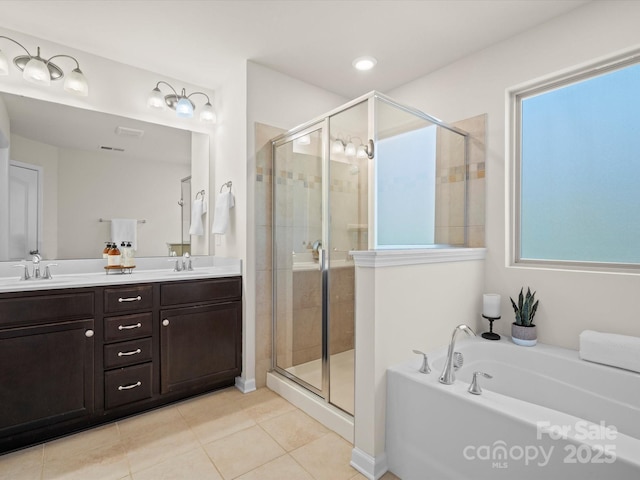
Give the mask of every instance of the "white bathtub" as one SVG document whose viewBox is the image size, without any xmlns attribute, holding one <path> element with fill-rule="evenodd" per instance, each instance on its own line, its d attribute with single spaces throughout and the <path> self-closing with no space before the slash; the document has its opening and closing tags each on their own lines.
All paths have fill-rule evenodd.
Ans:
<svg viewBox="0 0 640 480">
<path fill-rule="evenodd" d="M 640 374 L 580 360 L 576 351 L 539 344 L 533 348 L 514 345 L 508 338 L 493 342 L 479 338 L 459 339 L 455 348 L 464 354 L 464 366 L 457 372 L 455 385 L 442 385 L 438 380 L 446 355 L 446 347 L 428 355 L 433 370 L 429 375 L 419 374 L 420 360 L 391 368 L 387 373 L 386 449 L 389 469 L 403 480 L 480 479 L 640 479 Z M 471 395 L 467 390 L 474 370 L 493 374 L 493 379 L 481 378 L 482 396 Z"/>
</svg>

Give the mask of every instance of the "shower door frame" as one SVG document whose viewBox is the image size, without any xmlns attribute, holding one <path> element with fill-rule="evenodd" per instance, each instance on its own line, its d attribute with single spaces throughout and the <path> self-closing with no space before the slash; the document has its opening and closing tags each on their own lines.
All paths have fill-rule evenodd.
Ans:
<svg viewBox="0 0 640 480">
<path fill-rule="evenodd" d="M 277 267 L 277 235 L 276 208 L 277 210 L 275 164 L 277 147 L 290 143 L 303 136 L 319 130 L 322 132 L 322 194 L 321 198 L 322 220 L 321 241 L 323 246 L 319 250 L 319 266 L 321 273 L 321 336 L 322 340 L 321 345 L 321 385 L 320 389 L 282 368 L 277 365 L 277 279 L 278 269 L 273 267 L 272 276 L 273 293 L 272 310 L 272 370 L 301 385 L 308 390 L 316 394 L 328 403 L 330 398 L 329 355 L 329 327 L 329 263 L 328 246 L 330 241 L 329 234 L 329 186 L 328 181 L 330 173 L 329 142 L 329 115 L 319 120 L 306 124 L 282 135 L 272 140 L 273 177 L 272 198 L 272 265 Z"/>
</svg>

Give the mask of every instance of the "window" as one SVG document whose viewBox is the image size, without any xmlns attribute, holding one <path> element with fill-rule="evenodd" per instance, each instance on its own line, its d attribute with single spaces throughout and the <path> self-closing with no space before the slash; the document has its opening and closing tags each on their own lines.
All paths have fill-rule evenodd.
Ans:
<svg viewBox="0 0 640 480">
<path fill-rule="evenodd" d="M 559 80 L 514 93 L 515 109 L 515 144 L 516 148 L 514 246 L 516 263 L 556 263 L 640 266 L 640 65 L 637 58 L 590 69 Z"/>
</svg>

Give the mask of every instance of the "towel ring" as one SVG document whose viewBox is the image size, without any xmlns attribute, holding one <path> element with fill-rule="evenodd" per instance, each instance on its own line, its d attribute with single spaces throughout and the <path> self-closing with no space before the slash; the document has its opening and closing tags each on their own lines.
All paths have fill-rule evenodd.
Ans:
<svg viewBox="0 0 640 480">
<path fill-rule="evenodd" d="M 205 192 L 205 190 L 204 189 L 196 193 L 195 199 L 197 200 L 199 195 L 201 195 L 204 200 Z"/>
<path fill-rule="evenodd" d="M 229 188 L 230 193 L 231 191 L 232 185 L 232 181 L 229 181 L 221 185 L 220 192 L 218 193 L 222 193 L 223 188 L 225 187 Z"/>
</svg>

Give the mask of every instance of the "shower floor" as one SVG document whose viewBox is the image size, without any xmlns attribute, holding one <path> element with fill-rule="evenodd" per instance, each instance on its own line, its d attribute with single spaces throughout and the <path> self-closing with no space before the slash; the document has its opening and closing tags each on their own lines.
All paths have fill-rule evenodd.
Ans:
<svg viewBox="0 0 640 480">
<path fill-rule="evenodd" d="M 330 360 L 330 402 L 353 416 L 354 410 L 354 350 L 352 349 L 340 353 L 331 355 Z M 322 385 L 322 367 L 321 358 L 285 369 L 293 375 L 310 384 L 316 386 Z"/>
</svg>

